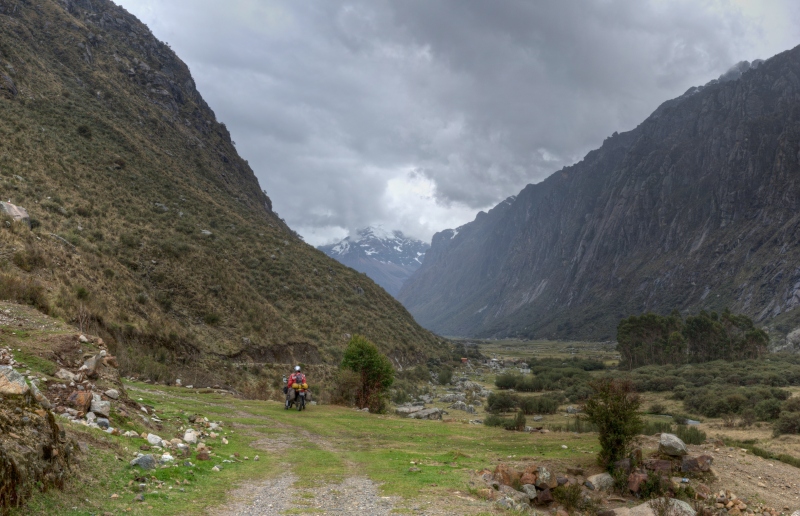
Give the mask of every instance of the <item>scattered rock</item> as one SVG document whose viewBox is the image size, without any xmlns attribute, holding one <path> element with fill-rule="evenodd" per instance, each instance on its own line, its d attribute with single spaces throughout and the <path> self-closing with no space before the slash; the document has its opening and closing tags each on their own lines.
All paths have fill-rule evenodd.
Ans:
<svg viewBox="0 0 800 516">
<path fill-rule="evenodd" d="M 197 432 L 193 429 L 190 428 L 185 431 L 183 439 L 186 443 L 192 444 L 196 444 L 198 441 L 198 437 Z"/>
<path fill-rule="evenodd" d="M 659 452 L 663 454 L 676 457 L 680 457 L 688 454 L 688 451 L 684 442 L 674 434 L 662 433 L 659 442 Z"/>
<path fill-rule="evenodd" d="M 149 444 L 155 446 L 160 446 L 162 441 L 162 438 L 154 434 L 148 434 L 146 438 Z"/>
<path fill-rule="evenodd" d="M 144 455 L 140 455 L 138 456 L 130 462 L 130 466 L 138 466 L 143 469 L 146 470 L 156 469 L 157 465 L 157 462 L 153 454 L 146 454 Z"/>
<path fill-rule="evenodd" d="M 97 418 L 96 423 L 101 429 L 106 429 L 110 428 L 110 423 L 108 419 L 107 418 L 99 417 L 101 418 Z"/>
<path fill-rule="evenodd" d="M 688 456 L 683 456 L 682 461 L 681 470 L 684 472 L 706 472 L 710 471 L 713 461 L 713 457 L 706 455 L 702 455 L 698 457 L 692 457 Z"/>
<path fill-rule="evenodd" d="M 587 478 L 587 482 L 591 483 L 595 490 L 602 491 L 607 491 L 613 488 L 614 483 L 614 479 L 610 474 L 606 473 L 601 473 L 599 474 L 593 475 Z"/>
<path fill-rule="evenodd" d="M 111 403 L 108 401 L 103 401 L 99 395 L 95 395 L 91 403 L 91 411 L 97 415 L 101 417 L 108 418 L 110 415 Z"/>
<path fill-rule="evenodd" d="M 8 396 L 22 396 L 28 393 L 30 390 L 23 376 L 17 372 L 10 366 L 0 366 L 0 394 Z"/>
<path fill-rule="evenodd" d="M 546 489 L 552 489 L 558 486 L 557 480 L 555 476 L 544 466 L 539 466 L 536 471 L 537 480 L 535 484 L 536 487 L 543 490 Z"/>
<path fill-rule="evenodd" d="M 109 389 L 104 392 L 105 395 L 110 398 L 116 400 L 119 398 L 119 391 L 115 389 Z"/>
<path fill-rule="evenodd" d="M 442 417 L 442 410 L 438 408 L 429 408 L 412 413 L 407 417 L 415 419 L 436 420 L 440 420 Z"/>
<path fill-rule="evenodd" d="M 76 409 L 83 412 L 88 412 L 93 398 L 91 393 L 87 391 L 75 391 L 68 397 L 67 402 L 70 404 Z"/>
</svg>

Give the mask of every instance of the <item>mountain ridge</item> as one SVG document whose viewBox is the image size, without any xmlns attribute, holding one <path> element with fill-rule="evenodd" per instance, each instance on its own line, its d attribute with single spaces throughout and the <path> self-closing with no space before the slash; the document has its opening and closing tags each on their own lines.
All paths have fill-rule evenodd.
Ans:
<svg viewBox="0 0 800 516">
<path fill-rule="evenodd" d="M 622 317 L 650 310 L 660 312 L 731 308 L 748 314 L 784 335 L 796 325 L 800 272 L 790 265 L 797 253 L 796 234 L 800 137 L 796 122 L 800 112 L 800 46 L 750 67 L 733 80 L 717 80 L 664 103 L 635 129 L 611 136 L 579 162 L 556 172 L 539 184 L 526 186 L 512 203 L 504 202 L 462 227 L 451 241 L 442 233 L 435 235 L 425 263 L 406 283 L 399 298 L 425 327 L 446 335 L 613 339 L 615 325 Z M 776 260 L 764 244 L 774 241 L 781 242 Z"/>
<path fill-rule="evenodd" d="M 316 247 L 321 251 L 343 264 L 367 275 L 394 297 L 398 294 L 404 282 L 421 264 L 430 245 L 417 239 L 409 238 L 399 231 L 388 231 L 380 227 L 370 226 L 357 231 L 353 238 L 349 236 L 337 243 Z"/>
</svg>

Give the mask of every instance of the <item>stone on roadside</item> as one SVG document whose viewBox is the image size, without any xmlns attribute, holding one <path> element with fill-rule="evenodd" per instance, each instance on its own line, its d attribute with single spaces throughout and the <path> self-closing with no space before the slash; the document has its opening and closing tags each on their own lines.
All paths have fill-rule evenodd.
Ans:
<svg viewBox="0 0 800 516">
<path fill-rule="evenodd" d="M 662 433 L 659 442 L 659 452 L 669 456 L 680 457 L 686 455 L 688 451 L 684 442 L 674 434 Z"/>
<path fill-rule="evenodd" d="M 132 466 L 138 466 L 145 470 L 156 469 L 157 465 L 157 462 L 153 454 L 146 454 L 145 455 L 141 455 L 131 461 L 130 464 Z"/>
</svg>

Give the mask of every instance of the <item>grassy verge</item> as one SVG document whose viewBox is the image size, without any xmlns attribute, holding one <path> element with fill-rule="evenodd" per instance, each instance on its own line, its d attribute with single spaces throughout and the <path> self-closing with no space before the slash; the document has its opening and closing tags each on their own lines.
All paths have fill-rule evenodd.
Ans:
<svg viewBox="0 0 800 516">
<path fill-rule="evenodd" d="M 157 433 L 164 438 L 177 436 L 188 415 L 197 414 L 224 422 L 221 438 L 207 440 L 216 456 L 205 462 L 190 458 L 192 467 L 177 459 L 176 464 L 147 474 L 127 464 L 145 441 L 114 436 L 82 427 L 68 426 L 75 439 L 89 444 L 90 453 L 83 454 L 65 491 L 40 493 L 26 507 L 11 514 L 86 514 L 119 513 L 164 515 L 205 513 L 210 507 L 225 503 L 231 490 L 243 482 L 269 480 L 290 465 L 300 487 L 304 488 L 339 482 L 350 476 L 366 476 L 380 484 L 382 493 L 410 500 L 435 498 L 438 503 L 459 492 L 465 492 L 472 472 L 502 462 L 578 463 L 592 468 L 598 446 L 594 435 L 517 433 L 476 425 L 402 419 L 392 416 L 377 416 L 335 406 L 310 406 L 305 412 L 285 411 L 280 403 L 240 400 L 224 393 L 133 383 L 127 384 L 130 396 L 140 403 L 153 406 L 164 427 Z M 141 483 L 145 483 L 144 502 L 135 501 Z M 222 472 L 211 471 L 214 465 L 222 465 Z M 142 425 L 129 425 L 133 430 L 142 431 Z M 230 444 L 220 444 L 223 434 Z"/>
</svg>

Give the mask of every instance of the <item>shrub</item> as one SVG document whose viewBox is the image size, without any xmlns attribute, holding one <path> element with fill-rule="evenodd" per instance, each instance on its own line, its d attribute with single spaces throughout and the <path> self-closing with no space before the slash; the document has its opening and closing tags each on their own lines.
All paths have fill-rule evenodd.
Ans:
<svg viewBox="0 0 800 516">
<path fill-rule="evenodd" d="M 31 278 L 23 279 L 11 275 L 3 274 L 0 277 L 0 299 L 9 300 L 33 306 L 44 313 L 49 313 L 50 306 L 43 286 Z"/>
<path fill-rule="evenodd" d="M 755 407 L 755 413 L 760 420 L 769 421 L 777 419 L 781 411 L 781 402 L 774 398 L 761 401 Z"/>
<path fill-rule="evenodd" d="M 796 396 L 798 397 L 793 397 L 788 399 L 784 401 L 781 407 L 782 412 L 800 412 L 800 396 Z"/>
<path fill-rule="evenodd" d="M 554 414 L 557 412 L 559 404 L 557 400 L 548 396 L 528 396 L 520 398 L 519 405 L 520 410 L 526 415 L 543 414 Z"/>
<path fill-rule="evenodd" d="M 524 415 L 521 411 L 518 411 L 514 418 L 505 418 L 495 414 L 489 414 L 484 420 L 484 425 L 492 427 L 501 427 L 507 430 L 514 430 L 521 431 L 525 429 L 526 423 L 526 419 Z"/>
<path fill-rule="evenodd" d="M 356 401 L 355 396 L 359 386 L 359 375 L 355 372 L 341 368 L 335 375 L 331 384 L 332 388 L 330 394 L 330 403 L 350 407 L 355 406 Z"/>
<path fill-rule="evenodd" d="M 598 456 L 598 462 L 605 467 L 609 467 L 615 462 L 625 457 L 632 441 L 639 433 L 642 426 L 642 421 L 638 412 L 641 402 L 630 381 L 603 378 L 590 383 L 593 393 L 586 403 L 584 410 L 589 421 L 598 427 L 601 450 Z"/>
<path fill-rule="evenodd" d="M 487 399 L 487 411 L 493 413 L 507 412 L 517 408 L 519 405 L 519 397 L 513 393 L 505 392 L 499 392 L 497 393 L 491 393 Z"/>
<path fill-rule="evenodd" d="M 783 434 L 800 434 L 800 412 L 782 412 L 773 427 L 773 433 L 775 437 Z"/>
<path fill-rule="evenodd" d="M 685 442 L 687 444 L 699 445 L 704 443 L 706 439 L 706 433 L 692 426 L 682 425 L 678 425 L 675 435 Z"/>
<path fill-rule="evenodd" d="M 500 389 L 515 389 L 517 385 L 522 379 L 520 375 L 509 373 L 496 376 L 495 385 Z"/>
<path fill-rule="evenodd" d="M 394 379 L 394 370 L 388 358 L 379 351 L 376 345 L 361 335 L 354 335 L 349 342 L 342 359 L 341 368 L 350 370 L 359 374 L 359 382 L 355 395 L 355 403 L 357 407 L 362 408 L 369 407 L 371 412 L 381 413 L 385 411 L 385 396 Z"/>
<path fill-rule="evenodd" d="M 438 383 L 441 385 L 447 385 L 451 383 L 453 375 L 453 369 L 448 366 L 443 366 L 438 373 Z"/>
<path fill-rule="evenodd" d="M 87 139 L 91 139 L 92 137 L 92 132 L 90 128 L 88 126 L 84 125 L 80 125 L 77 129 L 77 133 L 82 137 Z"/>
<path fill-rule="evenodd" d="M 662 414 L 665 412 L 665 406 L 660 403 L 656 402 L 656 403 L 651 404 L 647 411 L 648 413 L 657 415 Z"/>
</svg>

